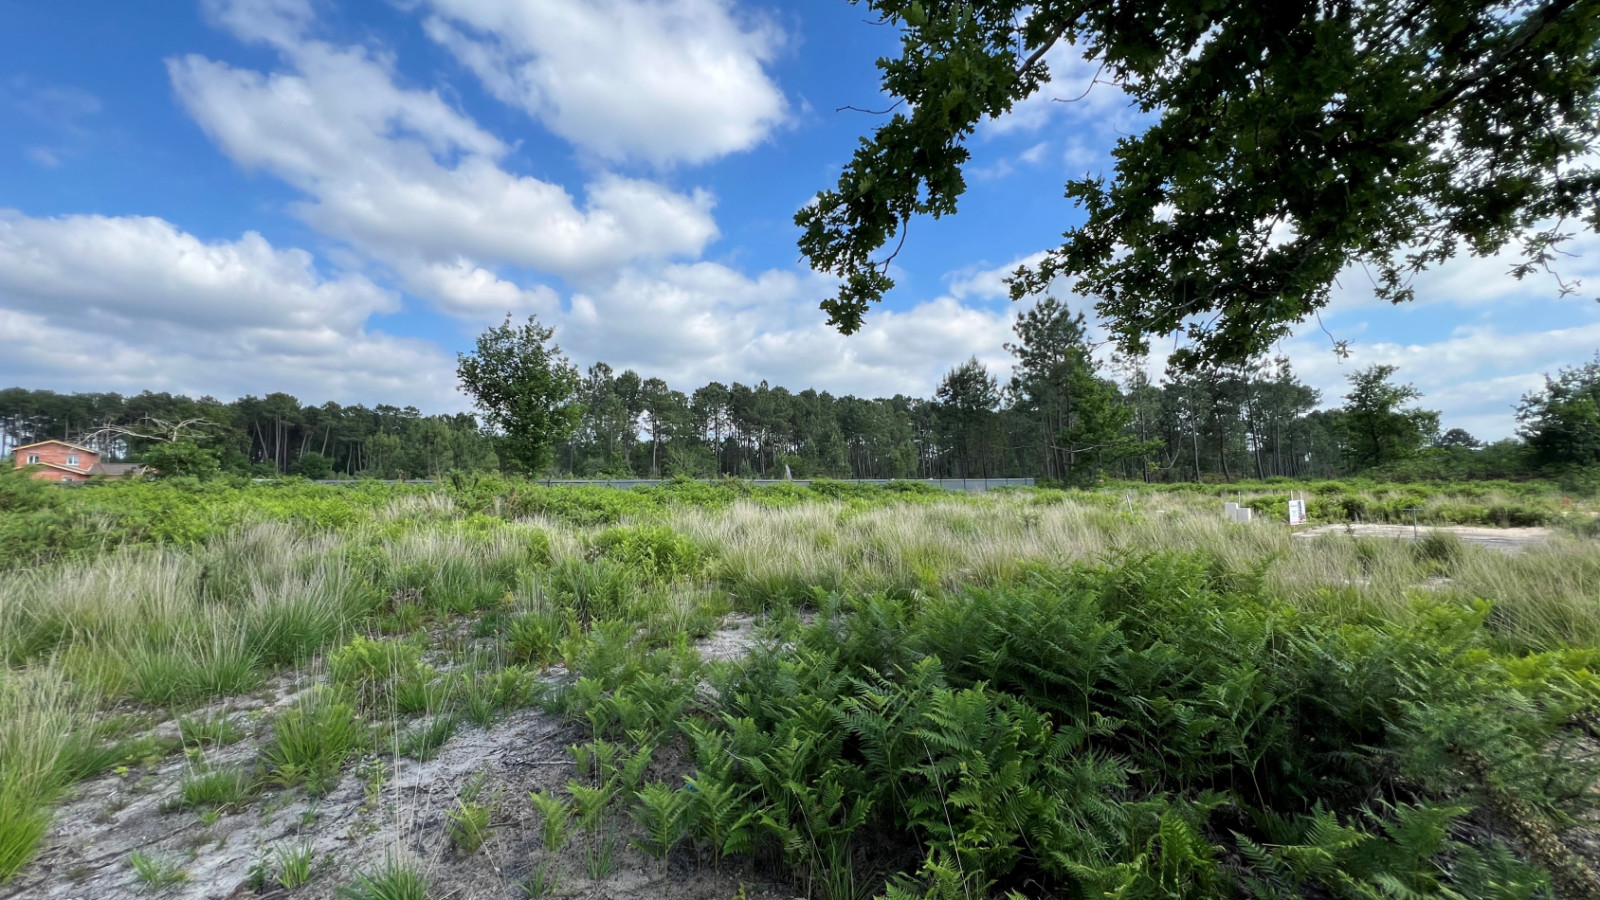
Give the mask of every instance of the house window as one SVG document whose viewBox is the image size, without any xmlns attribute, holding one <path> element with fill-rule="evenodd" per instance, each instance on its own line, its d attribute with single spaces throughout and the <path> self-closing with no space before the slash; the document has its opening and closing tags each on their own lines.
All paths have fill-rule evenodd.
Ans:
<svg viewBox="0 0 1600 900">
<path fill-rule="evenodd" d="M 36 454 L 28 454 L 27 459 L 27 464 L 31 465 L 39 463 L 39 456 Z"/>
<path fill-rule="evenodd" d="M 73 466 L 79 466 L 79 456 L 76 454 L 70 454 L 67 459 L 67 464 Z"/>
<path fill-rule="evenodd" d="M 61 480 L 62 483 L 69 483 L 74 482 L 74 477 L 70 476 L 63 476 Z"/>
</svg>

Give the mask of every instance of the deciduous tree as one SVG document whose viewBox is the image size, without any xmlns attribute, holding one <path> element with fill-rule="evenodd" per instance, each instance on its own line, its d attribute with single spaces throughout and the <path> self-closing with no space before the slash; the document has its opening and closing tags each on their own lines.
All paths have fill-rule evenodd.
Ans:
<svg viewBox="0 0 1600 900">
<path fill-rule="evenodd" d="M 1518 415 L 1522 434 L 1527 441 L 1536 463 L 1545 467 L 1590 466 L 1600 465 L 1600 354 L 1594 361 L 1585 365 L 1561 369 L 1554 379 L 1547 376 L 1544 388 L 1526 395 L 1519 404 Z"/>
<path fill-rule="evenodd" d="M 1401 408 L 1422 395 L 1411 384 L 1395 385 L 1390 380 L 1397 370 L 1395 366 L 1374 364 L 1348 376 L 1351 388 L 1342 411 L 1342 420 L 1348 441 L 1348 452 L 1357 468 L 1366 468 L 1400 460 L 1417 453 L 1438 430 L 1439 412 Z"/>
<path fill-rule="evenodd" d="M 1125 350 L 1144 351 L 1150 336 L 1186 330 L 1192 342 L 1176 356 L 1186 366 L 1247 361 L 1327 303 L 1334 277 L 1355 261 L 1377 272 L 1377 293 L 1387 300 L 1411 299 L 1410 275 L 1465 251 L 1484 256 L 1519 242 L 1526 255 L 1518 276 L 1549 265 L 1572 219 L 1600 229 L 1600 171 L 1590 162 L 1600 129 L 1600 0 L 1237 0 L 1128 0 L 1121 2 L 1010 0 L 857 0 L 901 30 L 900 55 L 878 61 L 891 115 L 857 150 L 834 186 L 797 214 L 801 250 L 815 268 L 840 276 L 840 291 L 821 305 L 841 332 L 854 333 L 870 305 L 893 286 L 888 267 L 913 217 L 952 215 L 965 188 L 966 142 L 985 119 L 1002 117 L 1048 82 L 1047 51 L 1070 44 L 1099 69 L 1089 85 L 1054 84 L 1053 99 L 1070 100 L 1083 90 L 1121 90 L 1153 124 L 1115 145 L 1115 175 L 1072 180 L 1065 192 L 1087 218 L 1066 230 L 1064 245 L 1012 281 L 1013 297 L 1029 295 L 1068 275 L 1079 293 L 1094 298 Z"/>
<path fill-rule="evenodd" d="M 571 401 L 579 382 L 578 372 L 553 341 L 554 329 L 540 325 L 532 315 L 525 324 L 514 326 L 510 314 L 503 324 L 490 328 L 478 337 L 473 353 L 458 355 L 458 375 L 462 387 L 484 414 L 488 424 L 503 433 L 508 457 L 525 472 L 539 473 L 552 462 L 552 446 L 569 435 L 577 423 L 580 411 Z"/>
</svg>

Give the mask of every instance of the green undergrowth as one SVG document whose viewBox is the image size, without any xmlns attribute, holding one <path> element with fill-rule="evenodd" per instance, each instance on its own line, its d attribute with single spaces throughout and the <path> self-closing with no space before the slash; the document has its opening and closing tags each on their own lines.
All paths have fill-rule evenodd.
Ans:
<svg viewBox="0 0 1600 900">
<path fill-rule="evenodd" d="M 873 484 L 818 480 L 807 486 L 792 484 L 763 485 L 732 479 L 719 482 L 677 481 L 626 490 L 599 486 L 545 486 L 536 481 L 494 477 L 419 485 L 363 481 L 328 486 L 293 478 L 259 482 L 242 479 L 99 482 L 70 489 L 43 484 L 8 470 L 0 472 L 0 571 L 62 559 L 92 557 L 120 547 L 145 545 L 194 547 L 244 527 L 266 523 L 286 524 L 306 533 L 341 531 L 373 525 L 393 525 L 399 519 L 429 522 L 449 521 L 481 530 L 508 519 L 540 517 L 573 526 L 590 527 L 657 518 L 676 508 L 723 509 L 741 501 L 782 509 L 807 502 L 836 501 L 863 508 L 949 498 L 949 493 L 920 482 Z"/>
<path fill-rule="evenodd" d="M 1420 524 L 1500 527 L 1569 526 L 1583 531 L 1594 521 L 1596 493 L 1591 485 L 1575 491 L 1551 481 L 1505 481 L 1393 483 L 1357 478 L 1345 480 L 1309 480 L 1274 479 L 1213 485 L 1116 483 L 1098 492 L 1112 503 L 1121 502 L 1127 493 L 1191 494 L 1216 498 L 1217 502 L 1239 498 L 1259 515 L 1278 521 L 1287 521 L 1287 507 L 1291 491 L 1307 500 L 1307 514 L 1313 524 L 1352 522 L 1410 524 L 1414 516 Z"/>
<path fill-rule="evenodd" d="M 567 710 L 594 728 L 595 743 L 576 749 L 580 777 L 565 793 L 538 797 L 549 842 L 573 825 L 600 840 L 606 815 L 626 810 L 639 848 L 663 856 L 685 847 L 718 861 L 728 855 L 775 866 L 808 895 L 825 898 L 1114 897 L 1428 897 L 1523 898 L 1569 896 L 1574 858 L 1513 852 L 1569 825 L 1591 805 L 1595 763 L 1579 750 L 1573 721 L 1589 714 L 1600 695 L 1592 649 L 1513 655 L 1495 651 L 1484 605 L 1427 604 L 1410 624 L 1335 625 L 1263 596 L 1260 579 L 1201 554 L 1149 554 L 1043 573 L 1002 588 L 827 597 L 810 625 L 780 623 L 751 657 L 713 677 L 717 701 L 700 716 L 682 662 L 626 650 L 617 634 L 598 638 Z M 681 740 L 696 766 L 680 785 L 644 779 L 651 752 Z"/>
<path fill-rule="evenodd" d="M 1517 855 L 1482 836 L 1498 832 L 1522 847 L 1553 846 L 1504 824 L 1516 820 L 1557 832 L 1580 813 L 1588 763 L 1571 758 L 1569 719 L 1592 720 L 1600 561 L 1587 542 L 1564 534 L 1543 550 L 1506 558 L 1439 533 L 1414 542 L 1291 540 L 1283 529 L 1229 527 L 1214 513 L 1222 494 L 1143 494 L 1129 511 L 1125 492 L 1018 491 L 983 498 L 931 493 L 922 486 L 680 484 L 630 491 L 487 481 L 453 486 L 157 484 L 94 485 L 70 492 L 0 480 L 0 533 L 20 519 L 56 523 L 65 549 L 0 559 L 0 882 L 25 866 L 73 782 L 189 753 L 174 806 L 205 816 L 233 813 L 267 791 L 325 792 L 372 754 L 433 758 L 463 729 L 490 728 L 531 704 L 568 715 L 591 734 L 574 752 L 580 777 L 536 802 L 550 842 L 575 842 L 587 872 L 611 872 L 622 839 L 657 857 L 685 853 L 777 871 L 813 897 L 1149 896 L 1546 897 L 1565 872 L 1562 858 Z M 1321 511 L 1355 496 L 1366 510 L 1509 504 L 1568 512 L 1549 491 L 1494 485 L 1482 492 L 1353 484 L 1317 487 Z M 693 648 L 735 610 L 769 617 L 767 642 L 740 665 L 703 663 Z M 212 765 L 213 748 L 240 740 L 245 730 L 219 701 L 256 692 L 274 704 L 285 682 L 300 693 L 278 713 L 249 721 L 261 754 L 238 766 Z M 469 854 L 480 812 L 469 810 L 457 849 Z M 171 715 L 179 737 L 157 740 L 152 726 Z M 1263 485 L 1251 502 L 1279 502 L 1283 485 Z M 688 782 L 663 760 L 692 760 Z"/>
</svg>

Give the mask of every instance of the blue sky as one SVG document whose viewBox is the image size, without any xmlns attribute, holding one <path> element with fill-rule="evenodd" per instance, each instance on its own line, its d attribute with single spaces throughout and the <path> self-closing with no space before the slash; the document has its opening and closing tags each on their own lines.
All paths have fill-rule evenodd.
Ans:
<svg viewBox="0 0 1600 900">
<path fill-rule="evenodd" d="M 843 0 L 780 3 L 692 0 L 182 0 L 153 4 L 0 0 L 0 384 L 68 390 L 168 390 L 225 397 L 284 390 L 311 401 L 412 403 L 430 412 L 465 408 L 453 382 L 453 355 L 507 312 L 540 315 L 580 366 L 601 359 L 690 389 L 714 378 L 875 395 L 930 392 L 941 373 L 972 354 L 1002 371 L 1017 305 L 1005 298 L 999 275 L 1054 243 L 1076 215 L 1060 195 L 1066 178 L 1106 168 L 1111 143 L 1142 125 L 1114 87 L 1098 86 L 1083 103 L 1050 102 L 1081 93 L 1093 69 L 1063 46 L 1048 57 L 1055 78 L 1036 99 L 979 131 L 961 213 L 941 221 L 916 221 L 897 265 L 900 286 L 854 338 L 832 334 L 816 307 L 831 285 L 799 262 L 792 214 L 833 177 L 876 118 L 836 108 L 881 106 L 873 59 L 893 49 L 896 34 Z M 1551 279 L 1511 280 L 1508 259 L 1461 259 L 1418 280 L 1418 303 L 1398 308 L 1374 304 L 1365 273 L 1347 272 L 1322 325 L 1354 350 L 1342 363 L 1314 322 L 1281 347 L 1332 403 L 1352 369 L 1371 361 L 1396 363 L 1452 425 L 1492 438 L 1512 433 L 1511 405 L 1547 371 L 1592 359 L 1600 342 L 1600 241 L 1582 236 L 1560 274 L 1587 282 L 1578 295 L 1561 300 Z"/>
</svg>

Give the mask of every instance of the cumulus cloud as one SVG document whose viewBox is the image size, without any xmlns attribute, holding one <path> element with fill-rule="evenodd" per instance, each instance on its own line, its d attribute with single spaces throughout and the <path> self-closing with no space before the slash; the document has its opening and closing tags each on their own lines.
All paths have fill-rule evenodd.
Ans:
<svg viewBox="0 0 1600 900">
<path fill-rule="evenodd" d="M 1512 268 L 1523 261 L 1520 245 L 1513 244 L 1492 255 L 1480 257 L 1467 253 L 1415 275 L 1411 283 L 1416 295 L 1415 305 L 1447 304 L 1470 308 L 1501 304 L 1514 300 L 1543 301 L 1559 295 L 1559 281 L 1584 285 L 1570 302 L 1593 304 L 1591 299 L 1600 291 L 1600 234 L 1575 228 L 1572 239 L 1560 245 L 1561 254 L 1551 264 L 1552 273 L 1537 271 L 1519 281 L 1510 275 Z M 1376 294 L 1373 272 L 1361 266 L 1351 266 L 1341 273 L 1334 295 L 1334 303 L 1341 311 L 1387 305 Z"/>
<path fill-rule="evenodd" d="M 1523 394 L 1543 384 L 1543 374 L 1592 359 L 1600 341 L 1600 322 L 1550 330 L 1518 331 L 1495 327 L 1459 328 L 1439 339 L 1409 342 L 1365 341 L 1351 343 L 1352 357 L 1341 362 L 1330 351 L 1326 339 L 1314 325 L 1283 346 L 1302 378 L 1322 392 L 1325 406 L 1340 406 L 1351 373 L 1370 364 L 1397 365 L 1396 381 L 1413 383 L 1423 395 L 1420 406 L 1443 411 L 1443 427 L 1463 427 L 1482 439 L 1509 437 L 1515 430 L 1513 408 Z"/>
<path fill-rule="evenodd" d="M 782 43 L 782 35 L 772 24 L 740 18 L 727 0 L 427 0 L 436 14 L 425 20 L 426 33 L 456 56 L 499 100 L 522 109 L 556 134 L 607 160 L 641 160 L 656 164 L 701 162 L 753 147 L 788 115 L 785 96 L 764 70 Z"/>
<path fill-rule="evenodd" d="M 716 262 L 672 265 L 660 271 L 627 273 L 613 284 L 575 295 L 558 334 L 563 346 L 583 363 L 603 359 L 617 368 L 632 367 L 689 388 L 714 380 L 752 383 L 764 380 L 798 390 L 806 387 L 865 396 L 905 394 L 929 395 L 944 371 L 974 354 L 1006 376 L 1009 363 L 1001 345 L 1009 336 L 1016 309 L 974 309 L 946 295 L 903 310 L 876 311 L 859 333 L 846 338 L 824 324 L 815 311 L 816 303 L 831 290 L 831 283 L 812 272 L 770 270 L 753 278 Z"/>
<path fill-rule="evenodd" d="M 244 167 L 266 169 L 310 196 L 297 210 L 314 227 L 390 261 L 452 262 L 460 256 L 514 264 L 570 276 L 640 258 L 697 254 L 716 233 L 709 194 L 680 195 L 652 182 L 603 175 L 590 185 L 582 208 L 562 186 L 505 171 L 497 162 L 507 147 L 432 92 L 400 88 L 394 83 L 390 63 L 362 48 L 310 43 L 297 45 L 292 57 L 297 71 L 262 75 L 196 56 L 168 60 L 168 69 L 181 103 L 225 152 Z"/>
<path fill-rule="evenodd" d="M 247 41 L 282 47 L 292 46 L 299 41 L 315 20 L 315 13 L 310 0 L 202 0 L 202 10 L 208 19 Z"/>
<path fill-rule="evenodd" d="M 374 398 L 402 398 L 434 409 L 457 408 L 448 357 L 432 343 L 400 339 L 366 329 L 371 315 L 398 309 L 398 298 L 359 275 L 322 276 L 304 250 L 275 248 L 253 231 L 234 241 L 205 242 L 158 218 L 85 216 L 34 219 L 8 210 L 0 214 L 0 381 L 70 389 L 168 390 L 218 395 L 287 390 L 313 397 L 372 402 Z"/>
<path fill-rule="evenodd" d="M 601 171 L 571 188 L 510 170 L 512 146 L 434 91 L 410 85 L 385 50 L 321 41 L 310 0 L 205 0 L 207 17 L 247 42 L 273 49 L 282 63 L 261 72 L 194 55 L 167 60 L 177 99 L 219 148 L 244 169 L 266 172 L 302 193 L 297 214 L 336 244 L 331 254 L 351 272 L 324 274 L 311 255 L 250 233 L 226 241 L 202 240 L 159 218 L 0 216 L 0 377 L 69 389 L 164 389 L 223 395 L 286 389 L 308 398 L 413 403 L 427 409 L 459 409 L 449 357 L 438 343 L 383 335 L 371 323 L 402 306 L 391 284 L 470 324 L 533 312 L 558 328 L 558 340 L 580 365 L 602 360 L 690 388 L 711 380 L 771 383 L 862 395 L 930 394 L 943 372 L 974 354 L 1004 379 L 1011 361 L 1003 349 L 1022 304 L 1010 304 L 1003 278 L 1041 254 L 949 272 L 944 293 L 903 308 L 875 310 L 859 333 L 846 339 L 825 325 L 815 305 L 833 289 L 829 280 L 800 268 L 749 273 L 702 257 L 718 234 L 711 195 Z M 762 69 L 780 40 L 774 30 L 737 17 L 726 0 L 528 0 L 426 0 L 427 30 L 499 95 L 594 155 L 662 164 L 710 159 L 761 142 L 785 116 L 783 97 Z M 1286 345 L 1299 369 L 1335 403 L 1352 368 L 1370 361 L 1398 362 L 1447 419 L 1489 438 L 1510 432 L 1510 404 L 1546 370 L 1592 356 L 1600 324 L 1547 332 L 1492 325 L 1398 342 L 1356 341 L 1356 359 L 1337 366 L 1314 323 Z M 1050 102 L 1082 93 L 1094 69 L 1068 46 L 1051 51 L 1054 82 L 1010 117 L 984 125 L 985 136 L 1014 140 L 1016 165 L 1047 165 L 1053 157 L 1084 166 L 1127 110 L 1120 90 L 1102 84 L 1076 104 Z M 1419 295 L 1481 308 L 1517 289 L 1503 260 L 1463 260 L 1419 280 Z M 1336 316 L 1369 317 L 1348 274 Z M 1579 263 L 1562 275 L 1589 278 L 1592 263 Z M 1062 287 L 1056 292 L 1076 308 L 1088 305 Z M 1072 127 L 1070 135 L 1046 131 L 1057 120 Z"/>
<path fill-rule="evenodd" d="M 1020 257 L 1000 266 L 989 266 L 982 264 L 962 268 L 945 275 L 951 295 L 960 300 L 1002 300 L 1010 298 L 1010 289 L 1006 281 L 1021 267 L 1032 267 L 1041 263 L 1048 254 L 1044 251 Z"/>
<path fill-rule="evenodd" d="M 1059 117 L 1078 125 L 1107 135 L 1115 129 L 1125 131 L 1140 115 L 1131 105 L 1128 95 L 1117 85 L 1109 82 L 1098 61 L 1086 58 L 1078 47 L 1060 41 L 1048 51 L 1043 60 L 1049 71 L 1049 78 L 1034 94 L 1015 104 L 1007 115 L 985 120 L 979 133 L 985 137 L 1035 134 Z"/>
<path fill-rule="evenodd" d="M 402 264 L 401 274 L 409 289 L 426 298 L 443 310 L 463 318 L 476 320 L 491 319 L 503 313 L 529 314 L 551 317 L 560 312 L 560 298 L 554 290 L 545 285 L 521 286 L 463 258 L 449 263 Z"/>
</svg>

